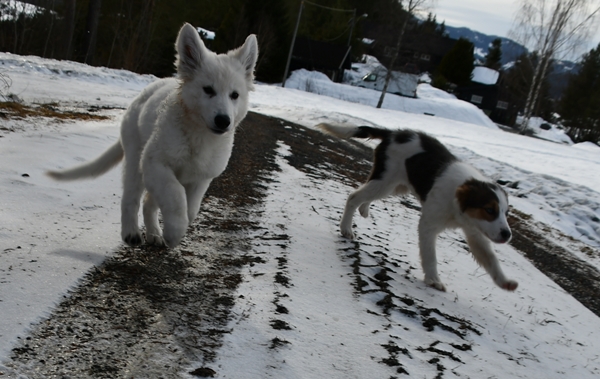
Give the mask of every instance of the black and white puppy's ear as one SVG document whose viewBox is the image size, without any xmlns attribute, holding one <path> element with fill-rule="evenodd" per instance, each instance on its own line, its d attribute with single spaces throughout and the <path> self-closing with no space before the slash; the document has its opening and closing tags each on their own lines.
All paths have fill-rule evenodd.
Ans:
<svg viewBox="0 0 600 379">
<path fill-rule="evenodd" d="M 177 58 L 175 63 L 179 76 L 185 81 L 192 79 L 196 70 L 201 66 L 202 62 L 209 50 L 206 48 L 197 31 L 193 26 L 186 22 L 180 30 L 176 43 Z"/>
<path fill-rule="evenodd" d="M 229 52 L 228 54 L 234 58 L 239 60 L 242 64 L 244 68 L 246 76 L 247 81 L 252 84 L 254 77 L 254 70 L 257 62 L 258 56 L 258 45 L 256 35 L 250 34 L 246 39 L 243 45 L 236 49 Z"/>
</svg>

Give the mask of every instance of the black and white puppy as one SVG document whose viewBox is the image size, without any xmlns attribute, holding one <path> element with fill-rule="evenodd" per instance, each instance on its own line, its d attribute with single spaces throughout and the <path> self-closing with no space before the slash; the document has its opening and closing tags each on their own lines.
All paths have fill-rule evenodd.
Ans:
<svg viewBox="0 0 600 379">
<path fill-rule="evenodd" d="M 350 126 L 326 124 L 318 124 L 318 128 L 327 134 L 342 138 L 368 138 L 382 140 L 374 152 L 374 163 L 368 181 L 349 196 L 340 225 L 342 235 L 350 239 L 355 238 L 352 228 L 352 218 L 357 208 L 363 217 L 368 217 L 370 202 L 390 196 L 412 193 L 422 204 L 422 214 L 418 226 L 421 261 L 425 277 L 425 284 L 445 292 L 445 286 L 438 276 L 435 246 L 437 235 L 447 228 L 462 228 L 471 252 L 476 260 L 489 274 L 498 286 L 512 292 L 518 287 L 518 282 L 506 278 L 493 251 L 490 241 L 497 243 L 507 243 L 512 236 L 507 220 L 509 206 L 506 192 L 471 166 L 459 160 L 437 139 L 424 133 L 410 130 L 388 130 L 365 126 Z"/>
</svg>

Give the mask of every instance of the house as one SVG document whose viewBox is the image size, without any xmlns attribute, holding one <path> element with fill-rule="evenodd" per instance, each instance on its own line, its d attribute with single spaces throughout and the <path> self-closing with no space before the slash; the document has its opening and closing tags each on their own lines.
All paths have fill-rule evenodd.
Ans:
<svg viewBox="0 0 600 379">
<path fill-rule="evenodd" d="M 292 71 L 303 68 L 308 70 L 321 72 L 327 75 L 333 82 L 341 82 L 343 78 L 343 74 L 345 69 L 351 70 L 350 46 L 338 45 L 310 39 L 303 37 L 297 37 L 294 46 L 290 63 L 290 71 Z"/>
<path fill-rule="evenodd" d="M 400 51 L 393 68 L 396 71 L 401 71 L 414 74 L 426 72 L 433 73 L 444 57 L 452 48 L 457 40 L 437 34 L 425 33 L 421 33 L 411 30 L 407 30 L 400 45 Z M 390 62 L 395 52 L 399 30 L 393 26 L 370 23 L 364 21 L 363 34 L 372 43 L 368 44 L 368 54 L 374 56 L 382 63 L 387 66 Z"/>
<path fill-rule="evenodd" d="M 471 103 L 483 110 L 486 115 L 495 122 L 506 125 L 509 125 L 515 111 L 511 105 L 508 97 L 504 96 L 498 84 L 501 75 L 498 71 L 482 66 L 476 66 L 473 71 L 471 82 L 469 85 L 457 87 L 454 91 L 457 98 Z"/>
</svg>

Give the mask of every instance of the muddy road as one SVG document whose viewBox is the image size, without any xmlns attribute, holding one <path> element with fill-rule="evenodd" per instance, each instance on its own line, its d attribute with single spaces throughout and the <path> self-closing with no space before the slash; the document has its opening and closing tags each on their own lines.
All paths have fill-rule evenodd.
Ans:
<svg viewBox="0 0 600 379">
<path fill-rule="evenodd" d="M 285 245 L 287 235 L 279 230 L 267 230 L 261 220 L 266 189 L 278 169 L 275 158 L 279 140 L 289 147 L 291 154 L 284 157 L 291 166 L 317 178 L 325 172 L 348 185 L 355 186 L 365 180 L 370 170 L 371 150 L 358 143 L 334 141 L 318 132 L 277 119 L 250 113 L 237 132 L 234 151 L 226 172 L 211 185 L 202 206 L 200 214 L 179 247 L 170 250 L 144 246 L 137 248 L 123 247 L 101 265 L 87 273 L 46 318 L 31 328 L 31 332 L 14 347 L 10 359 L 3 364 L 9 371 L 0 373 L 0 377 L 55 378 L 178 378 L 183 371 L 194 377 L 211 377 L 216 374 L 210 364 L 229 329 L 230 311 L 236 300 L 236 289 L 243 279 L 241 268 L 264 264 L 264 258 L 252 247 L 264 242 Z M 547 232 L 523 214 L 512 211 L 513 245 L 543 272 L 600 317 L 600 305 L 596 295 L 600 289 L 600 275 L 597 270 L 578 260 L 547 236 Z M 350 252 L 347 257 L 355 267 L 355 291 L 360 294 L 366 282 L 360 268 L 366 258 L 383 262 L 371 281 L 389 295 L 377 304 L 382 315 L 394 309 L 417 318 L 426 330 L 440 328 L 455 334 L 458 342 L 468 333 L 481 334 L 480 328 L 467 320 L 457 319 L 441 310 L 428 308 L 413 299 L 399 297 L 388 289 L 388 270 L 401 264 L 391 259 L 371 258 Z M 386 364 L 394 365 L 399 355 L 411 353 L 391 343 L 386 349 L 389 353 Z M 285 255 L 280 260 L 281 274 L 276 278 L 283 287 L 287 283 Z M 450 354 L 435 344 L 422 349 L 433 354 Z M 419 212 L 418 203 L 409 199 L 402 202 L 410 212 Z M 420 269 L 411 266 L 405 274 L 421 278 Z M 272 328 L 285 328 L 286 324 L 275 317 Z M 287 312 L 286 307 L 276 305 L 274 315 Z M 274 339 L 270 348 L 275 349 L 286 342 Z M 468 344 L 455 343 L 453 349 L 470 349 Z M 439 365 L 439 360 L 432 359 L 432 365 Z"/>
</svg>

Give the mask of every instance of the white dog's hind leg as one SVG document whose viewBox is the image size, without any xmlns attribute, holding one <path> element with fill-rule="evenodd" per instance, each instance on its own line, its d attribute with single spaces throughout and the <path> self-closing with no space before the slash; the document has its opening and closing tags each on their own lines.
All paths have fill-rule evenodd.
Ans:
<svg viewBox="0 0 600 379">
<path fill-rule="evenodd" d="M 418 227 L 419 231 L 419 243 L 422 268 L 425 275 L 424 281 L 426 285 L 433 287 L 441 291 L 446 291 L 446 287 L 439 278 L 437 268 L 436 245 L 436 240 L 439 233 L 439 229 L 436 225 L 435 220 L 429 220 L 422 214 Z"/>
<path fill-rule="evenodd" d="M 478 263 L 480 265 L 486 270 L 498 286 L 508 291 L 515 291 L 519 284 L 513 280 L 507 279 L 502 270 L 489 240 L 485 236 L 478 232 L 464 230 L 468 245 L 469 245 L 471 252 Z"/>
<path fill-rule="evenodd" d="M 139 229 L 138 218 L 141 197 L 144 189 L 140 172 L 139 171 L 139 159 L 126 159 L 124 163 L 123 182 L 123 194 L 121 206 L 122 240 L 131 246 L 136 246 L 142 244 L 142 237 Z"/>
<path fill-rule="evenodd" d="M 146 193 L 144 201 L 143 211 L 144 221 L 146 228 L 146 240 L 148 244 L 159 246 L 165 246 L 165 242 L 162 236 L 162 232 L 160 228 L 158 213 L 159 208 L 158 205 L 150 193 Z"/>
<path fill-rule="evenodd" d="M 202 180 L 193 184 L 185 186 L 187 201 L 188 220 L 190 224 L 195 220 L 199 211 L 202 200 L 212 180 Z"/>
<path fill-rule="evenodd" d="M 354 192 L 348 197 L 343 215 L 340 224 L 340 228 L 341 234 L 345 237 L 353 240 L 355 236 L 352 230 L 352 218 L 358 207 L 366 203 L 368 211 L 368 206 L 372 201 L 383 198 L 390 195 L 393 191 L 395 185 L 385 181 L 379 180 L 370 180 Z M 361 214 L 365 209 L 361 207 Z"/>
</svg>

